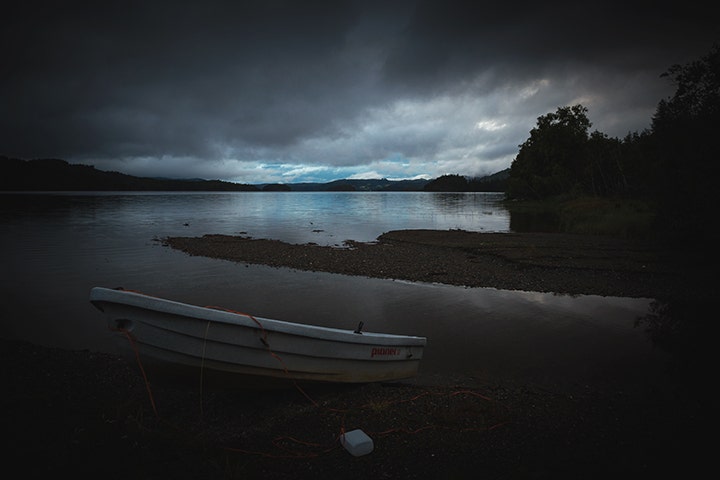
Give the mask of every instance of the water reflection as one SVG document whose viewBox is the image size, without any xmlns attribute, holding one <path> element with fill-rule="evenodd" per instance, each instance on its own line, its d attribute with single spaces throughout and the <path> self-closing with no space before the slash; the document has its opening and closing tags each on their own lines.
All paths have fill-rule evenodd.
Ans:
<svg viewBox="0 0 720 480">
<path fill-rule="evenodd" d="M 636 320 L 636 326 L 644 328 L 655 345 L 673 354 L 674 358 L 681 363 L 677 365 L 688 373 L 694 370 L 704 371 L 709 364 L 708 360 L 712 351 L 710 343 L 712 337 L 708 335 L 710 314 L 714 310 L 709 302 L 698 299 L 673 299 L 655 300 L 651 302 L 647 313 Z"/>
<path fill-rule="evenodd" d="M 559 216 L 553 212 L 538 212 L 512 211 L 510 214 L 510 229 L 514 232 L 558 232 L 560 228 L 560 223 Z"/>
<path fill-rule="evenodd" d="M 182 193 L 168 192 L 84 193 L 80 192 L 49 195 L 0 195 L 0 218 L 13 223 L 30 219 L 59 223 L 63 222 L 82 223 L 86 220 L 101 225 L 139 225 L 156 228 L 158 235 L 200 235 L 208 233 L 236 234 L 242 232 L 257 238 L 270 238 L 296 243 L 340 244 L 345 240 L 372 241 L 386 231 L 405 228 L 460 229 L 475 231 L 509 231 L 509 213 L 500 203 L 503 194 L 489 193 L 452 194 L 417 192 L 200 192 Z"/>
<path fill-rule="evenodd" d="M 450 228 L 474 231 L 508 231 L 510 219 L 509 213 L 502 203 L 504 195 L 500 193 L 466 193 L 444 192 L 435 194 L 429 197 L 438 214 L 448 217 L 444 223 Z"/>
</svg>

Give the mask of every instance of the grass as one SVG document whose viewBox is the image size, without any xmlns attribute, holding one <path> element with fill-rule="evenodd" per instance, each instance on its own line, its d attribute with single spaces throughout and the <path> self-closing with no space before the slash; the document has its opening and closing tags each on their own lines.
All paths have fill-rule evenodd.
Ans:
<svg viewBox="0 0 720 480">
<path fill-rule="evenodd" d="M 539 201 L 505 202 L 511 214 L 528 215 L 553 219 L 557 230 L 563 233 L 602 235 L 629 238 L 645 238 L 652 234 L 655 223 L 656 213 L 651 204 L 643 200 L 633 199 L 590 197 L 577 197 L 575 198 L 557 198 Z"/>
<path fill-rule="evenodd" d="M 594 197 L 582 197 L 562 203 L 560 211 L 561 227 L 568 233 L 607 235 L 623 237 L 646 237 L 652 230 L 655 218 L 655 212 L 648 203 L 638 200 L 615 199 Z"/>
</svg>

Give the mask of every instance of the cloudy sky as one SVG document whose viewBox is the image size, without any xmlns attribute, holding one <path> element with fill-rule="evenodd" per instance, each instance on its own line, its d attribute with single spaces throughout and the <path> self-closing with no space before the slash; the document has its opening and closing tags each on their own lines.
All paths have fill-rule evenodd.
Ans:
<svg viewBox="0 0 720 480">
<path fill-rule="evenodd" d="M 12 9 L 3 8 L 0 74 L 0 155 L 21 158 L 58 158 L 135 175 L 219 179 L 247 183 L 325 181 L 341 178 L 433 178 L 443 174 L 488 175 L 508 167 L 539 116 L 579 102 L 588 108 L 593 128 L 616 138 L 648 127 L 658 102 L 674 93 L 674 85 L 659 76 L 674 64 L 684 64 L 707 53 L 720 38 L 718 22 L 710 2 L 530 2 L 362 0 L 358 1 L 156 1 L 90 2 L 25 0 Z"/>
</svg>

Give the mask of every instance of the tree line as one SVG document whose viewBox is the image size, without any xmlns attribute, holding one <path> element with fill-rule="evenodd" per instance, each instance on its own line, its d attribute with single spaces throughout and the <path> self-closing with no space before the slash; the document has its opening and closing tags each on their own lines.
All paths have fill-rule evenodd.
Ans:
<svg viewBox="0 0 720 480">
<path fill-rule="evenodd" d="M 509 175 L 509 168 L 495 174 L 483 177 L 474 177 L 468 178 L 458 174 L 449 174 L 441 176 L 428 182 L 423 188 L 424 191 L 437 192 L 505 192 L 506 188 L 507 179 Z"/>
<path fill-rule="evenodd" d="M 714 214 L 713 182 L 717 163 L 720 159 L 720 145 L 714 136 L 720 123 L 720 47 L 716 44 L 709 53 L 688 64 L 671 66 L 662 76 L 670 79 L 676 87 L 675 95 L 659 102 L 650 127 L 644 131 L 629 133 L 624 139 L 612 138 L 598 131 L 590 132 L 591 124 L 587 115 L 588 109 L 581 105 L 566 106 L 540 117 L 512 163 L 505 196 L 511 200 L 524 199 L 537 200 L 591 196 L 641 199 L 652 203 L 658 212 L 658 216 L 666 225 L 684 231 L 702 231 L 705 221 Z"/>
</svg>

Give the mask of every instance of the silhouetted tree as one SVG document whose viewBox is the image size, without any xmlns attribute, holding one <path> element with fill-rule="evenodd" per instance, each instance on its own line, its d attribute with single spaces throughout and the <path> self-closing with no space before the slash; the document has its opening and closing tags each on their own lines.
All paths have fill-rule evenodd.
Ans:
<svg viewBox="0 0 720 480">
<path fill-rule="evenodd" d="M 583 191 L 597 196 L 607 196 L 617 194 L 625 194 L 628 189 L 628 183 L 624 168 L 622 154 L 622 142 L 616 138 L 611 138 L 598 131 L 594 131 L 590 136 L 587 143 L 587 159 L 582 175 Z"/>
<path fill-rule="evenodd" d="M 357 190 L 355 186 L 350 183 L 344 182 L 331 182 L 327 187 L 327 191 L 342 192 L 351 192 Z"/>
<path fill-rule="evenodd" d="M 656 168 L 654 163 L 657 156 L 655 152 L 655 146 L 652 133 L 649 129 L 644 131 L 628 133 L 620 144 L 621 153 L 620 158 L 620 166 L 624 191 L 627 196 L 635 198 L 651 198 L 651 185 L 658 182 L 654 179 L 660 176 L 661 172 Z"/>
<path fill-rule="evenodd" d="M 509 176 L 509 168 L 488 176 L 467 179 L 467 185 L 468 191 L 477 192 L 505 192 L 507 183 L 507 179 Z"/>
<path fill-rule="evenodd" d="M 425 191 L 442 192 L 463 192 L 468 191 L 468 183 L 466 177 L 456 174 L 450 174 L 441 176 L 427 183 L 424 188 Z"/>
<path fill-rule="evenodd" d="M 663 75 L 671 78 L 678 88 L 671 98 L 660 101 L 652 122 L 652 129 L 656 169 L 663 174 L 653 177 L 652 190 L 662 208 L 663 218 L 679 235 L 690 234 L 707 236 L 707 223 L 712 222 L 716 213 L 714 188 L 716 181 L 717 164 L 720 160 L 720 143 L 716 140 L 717 129 L 720 124 L 720 47 L 716 44 L 708 54 L 684 66 L 674 65 Z"/>
<path fill-rule="evenodd" d="M 549 113 L 537 119 L 537 126 L 530 131 L 530 136 L 520 147 L 519 153 L 512 163 L 507 193 L 509 198 L 527 198 L 540 199 L 570 192 L 574 189 L 581 187 L 580 183 L 585 166 L 587 155 L 588 131 L 591 125 L 587 115 L 587 108 L 581 105 L 559 107 L 555 113 Z"/>
<path fill-rule="evenodd" d="M 281 192 L 287 192 L 291 191 L 291 187 L 289 185 L 285 184 L 268 184 L 264 186 L 263 186 L 262 190 L 268 192 L 266 191 Z"/>
</svg>

